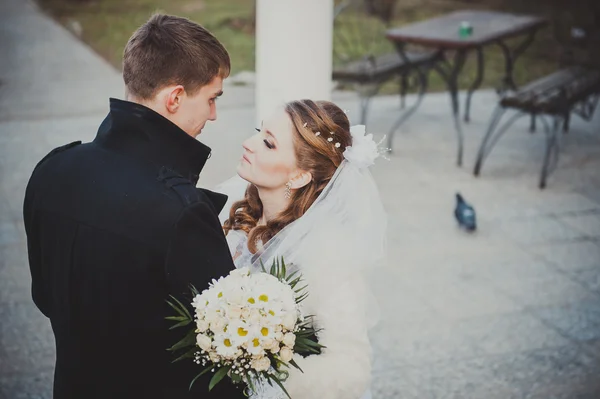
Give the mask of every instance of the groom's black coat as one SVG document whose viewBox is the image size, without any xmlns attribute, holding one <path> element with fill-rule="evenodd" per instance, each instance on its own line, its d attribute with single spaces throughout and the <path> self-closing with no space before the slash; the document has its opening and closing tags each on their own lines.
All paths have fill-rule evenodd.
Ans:
<svg viewBox="0 0 600 399">
<path fill-rule="evenodd" d="M 117 399 L 242 398 L 242 393 L 225 379 L 212 392 L 208 392 L 209 373 L 197 381 L 192 391 L 188 392 L 189 383 L 200 369 L 189 359 L 172 364 L 173 355 L 165 350 L 180 338 L 179 330 L 167 330 L 173 323 L 163 319 L 172 313 L 165 301 L 171 293 L 190 303 L 189 283 L 201 290 L 214 278 L 225 275 L 234 267 L 217 215 L 225 203 L 226 196 L 195 188 L 199 174 L 210 154 L 210 149 L 152 110 L 134 103 L 111 99 L 109 114 L 102 124 L 93 142 L 84 144 L 74 143 L 54 150 L 38 164 L 28 184 L 24 205 L 24 216 L 32 278 L 32 294 L 36 305 L 50 319 L 56 340 L 55 399 Z"/>
</svg>

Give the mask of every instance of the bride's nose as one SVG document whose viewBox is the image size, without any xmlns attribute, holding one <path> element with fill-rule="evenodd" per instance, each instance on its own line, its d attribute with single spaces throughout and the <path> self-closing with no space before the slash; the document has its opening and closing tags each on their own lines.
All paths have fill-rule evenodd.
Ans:
<svg viewBox="0 0 600 399">
<path fill-rule="evenodd" d="M 250 139 L 246 140 L 242 143 L 242 145 L 243 149 L 248 152 L 253 152 L 251 148 L 251 146 Z"/>
</svg>

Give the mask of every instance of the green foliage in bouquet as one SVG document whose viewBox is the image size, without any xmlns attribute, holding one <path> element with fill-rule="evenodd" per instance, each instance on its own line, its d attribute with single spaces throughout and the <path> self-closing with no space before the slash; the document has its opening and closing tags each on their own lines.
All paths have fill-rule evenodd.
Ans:
<svg viewBox="0 0 600 399">
<path fill-rule="evenodd" d="M 170 300 L 166 302 L 175 311 L 175 315 L 165 318 L 175 323 L 170 329 L 183 328 L 189 329 L 184 337 L 167 350 L 175 354 L 174 362 L 192 358 L 198 364 L 202 363 L 204 368 L 191 382 L 189 388 L 191 388 L 198 378 L 210 372 L 214 373 L 209 383 L 209 391 L 227 376 L 231 378 L 233 383 L 246 383 L 251 390 L 255 390 L 253 382 L 264 378 L 271 386 L 274 382 L 290 397 L 283 385 L 289 374 L 285 369 L 290 365 L 302 371 L 298 364 L 292 359 L 287 362 L 282 361 L 279 355 L 266 351 L 266 356 L 270 362 L 270 369 L 266 371 L 256 371 L 248 358 L 222 361 L 215 363 L 208 359 L 206 352 L 201 350 L 197 343 L 198 330 L 194 327 L 196 320 L 188 308 L 172 295 Z M 295 340 L 293 347 L 293 352 L 302 356 L 319 355 L 324 346 L 317 342 L 317 331 L 313 326 L 313 316 L 309 315 L 298 321 L 294 330 Z M 308 297 L 307 285 L 301 286 L 302 276 L 296 271 L 288 275 L 288 269 L 283 258 L 275 259 L 268 271 L 261 262 L 263 272 L 275 277 L 280 282 L 289 286 L 293 290 L 296 306 Z M 196 287 L 191 287 L 192 293 L 194 297 L 200 294 Z"/>
</svg>

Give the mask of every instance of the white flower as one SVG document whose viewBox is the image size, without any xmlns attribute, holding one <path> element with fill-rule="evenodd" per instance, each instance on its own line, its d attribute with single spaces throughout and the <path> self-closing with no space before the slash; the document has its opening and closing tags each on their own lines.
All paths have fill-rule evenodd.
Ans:
<svg viewBox="0 0 600 399">
<path fill-rule="evenodd" d="M 250 332 L 250 328 L 245 322 L 240 320 L 237 320 L 230 323 L 228 327 L 228 331 L 231 336 L 232 340 L 236 346 L 240 346 L 245 343 L 252 339 Z"/>
<path fill-rule="evenodd" d="M 265 316 L 269 323 L 277 325 L 281 323 L 283 315 L 283 311 L 279 303 L 274 302 L 267 305 L 263 308 Z"/>
<path fill-rule="evenodd" d="M 356 125 L 351 127 L 350 132 L 352 136 L 352 146 L 345 147 L 344 156 L 346 159 L 353 164 L 362 169 L 373 165 L 380 154 L 377 144 L 373 139 L 373 135 L 371 134 L 365 135 L 365 125 Z"/>
<path fill-rule="evenodd" d="M 243 308 L 242 311 L 241 318 L 245 320 L 247 320 L 250 316 L 250 309 L 248 308 Z"/>
<path fill-rule="evenodd" d="M 279 342 L 278 342 L 274 339 L 267 339 L 262 344 L 265 350 L 270 351 L 273 353 L 277 353 L 279 350 Z"/>
<path fill-rule="evenodd" d="M 248 267 L 240 267 L 242 268 L 237 268 L 233 270 L 229 273 L 230 276 L 237 277 L 246 277 L 250 275 L 250 268 Z"/>
<path fill-rule="evenodd" d="M 215 336 L 214 342 L 217 354 L 223 357 L 228 358 L 234 358 L 237 353 L 239 348 L 235 345 L 231 338 L 230 334 L 220 334 Z"/>
<path fill-rule="evenodd" d="M 230 320 L 236 320 L 241 318 L 242 316 L 242 308 L 236 305 L 232 305 L 225 308 L 225 316 Z"/>
<path fill-rule="evenodd" d="M 202 349 L 206 351 L 208 351 L 212 346 L 212 342 L 211 338 L 203 334 L 198 334 L 196 337 L 196 341 L 198 346 Z"/>
<path fill-rule="evenodd" d="M 289 347 L 294 347 L 296 339 L 296 335 L 292 333 L 286 333 L 283 338 L 283 344 Z"/>
<path fill-rule="evenodd" d="M 220 333 L 225 331 L 228 325 L 228 322 L 226 318 L 220 316 L 215 318 L 214 319 L 214 320 L 210 322 L 210 329 L 215 333 Z"/>
<path fill-rule="evenodd" d="M 209 327 L 209 323 L 202 319 L 197 319 L 196 322 L 197 331 L 201 333 L 205 332 Z"/>
<path fill-rule="evenodd" d="M 286 330 L 291 331 L 293 330 L 296 324 L 297 318 L 297 314 L 293 313 L 288 313 L 283 317 L 282 324 L 283 326 Z"/>
<path fill-rule="evenodd" d="M 262 356 L 264 353 L 264 348 L 261 344 L 260 339 L 256 337 L 251 340 L 251 341 L 247 342 L 247 349 L 246 347 L 247 352 L 253 355 L 258 356 Z"/>
<path fill-rule="evenodd" d="M 214 351 L 209 351 L 209 357 L 212 363 L 218 363 L 222 360 L 220 356 L 213 350 Z"/>
<path fill-rule="evenodd" d="M 204 312 L 203 317 L 204 315 L 204 320 L 212 325 L 214 323 L 218 320 L 222 318 L 222 316 L 218 309 L 206 309 Z"/>
<path fill-rule="evenodd" d="M 205 308 L 209 303 L 207 296 L 207 295 L 203 294 L 199 294 L 194 297 L 194 298 L 192 302 L 192 305 L 196 312 L 200 312 L 204 310 Z"/>
<path fill-rule="evenodd" d="M 268 323 L 262 323 L 262 324 L 252 326 L 254 327 L 252 333 L 253 337 L 259 338 L 261 342 L 275 338 L 275 331 L 274 326 Z"/>
<path fill-rule="evenodd" d="M 253 359 L 251 363 L 251 367 L 255 370 L 259 372 L 267 371 L 270 368 L 271 364 L 270 360 L 266 357 L 258 357 L 254 359 Z"/>
<path fill-rule="evenodd" d="M 260 309 L 251 309 L 250 313 L 247 319 L 249 323 L 257 324 L 261 322 L 262 316 L 259 310 Z"/>
<path fill-rule="evenodd" d="M 281 348 L 279 355 L 279 356 L 283 362 L 288 363 L 292 360 L 293 356 L 293 352 L 288 346 Z"/>
</svg>

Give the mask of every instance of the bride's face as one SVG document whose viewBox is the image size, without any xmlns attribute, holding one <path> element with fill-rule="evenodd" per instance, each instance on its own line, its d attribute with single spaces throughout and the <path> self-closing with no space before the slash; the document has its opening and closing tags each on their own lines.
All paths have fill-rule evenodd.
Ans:
<svg viewBox="0 0 600 399">
<path fill-rule="evenodd" d="M 293 125 L 290 117 L 283 109 L 279 109 L 273 116 L 263 122 L 260 132 L 243 142 L 243 154 L 237 169 L 239 176 L 258 187 L 271 190 L 278 189 L 284 190 L 286 182 L 290 181 L 297 169 L 293 137 Z"/>
</svg>

